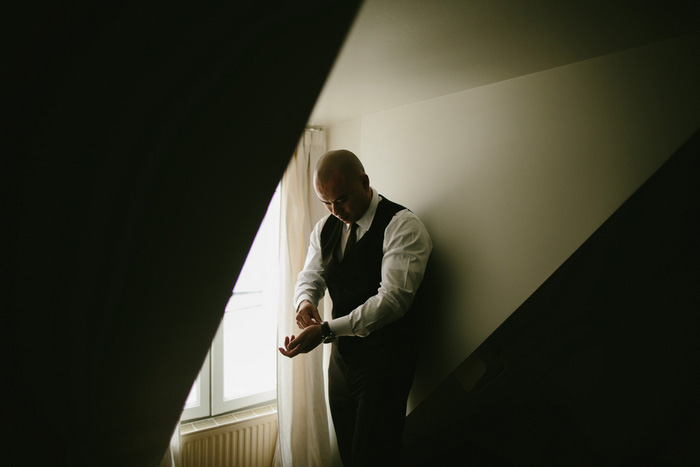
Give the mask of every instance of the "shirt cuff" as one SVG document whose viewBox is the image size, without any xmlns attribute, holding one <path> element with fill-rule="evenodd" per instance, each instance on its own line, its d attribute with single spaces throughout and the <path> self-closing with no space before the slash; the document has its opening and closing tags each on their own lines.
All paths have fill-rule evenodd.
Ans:
<svg viewBox="0 0 700 467">
<path fill-rule="evenodd" d="M 344 316 L 328 321 L 329 326 L 333 334 L 337 336 L 350 336 L 354 335 L 350 321 L 349 316 Z"/>
<path fill-rule="evenodd" d="M 296 299 L 295 304 L 295 314 L 298 310 L 300 304 L 305 300 L 307 300 L 316 306 L 318 306 L 318 305 L 314 303 L 314 301 L 311 296 L 303 294 Z"/>
</svg>

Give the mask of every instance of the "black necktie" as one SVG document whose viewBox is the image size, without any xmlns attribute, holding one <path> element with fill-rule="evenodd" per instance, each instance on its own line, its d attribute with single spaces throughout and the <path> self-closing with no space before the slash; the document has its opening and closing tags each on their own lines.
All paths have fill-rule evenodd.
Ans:
<svg viewBox="0 0 700 467">
<path fill-rule="evenodd" d="M 348 253 L 353 245 L 355 244 L 356 240 L 356 232 L 358 225 L 354 222 L 351 227 L 350 233 L 349 233 L 343 257 L 347 256 Z"/>
</svg>

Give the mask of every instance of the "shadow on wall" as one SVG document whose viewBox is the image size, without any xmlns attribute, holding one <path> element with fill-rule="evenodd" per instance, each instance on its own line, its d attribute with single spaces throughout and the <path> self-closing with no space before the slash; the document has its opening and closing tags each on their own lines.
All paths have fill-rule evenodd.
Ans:
<svg viewBox="0 0 700 467">
<path fill-rule="evenodd" d="M 449 357 L 455 352 L 455 348 L 449 339 L 445 338 L 444 331 L 454 324 L 454 304 L 449 303 L 449 293 L 459 287 L 463 288 L 468 286 L 468 278 L 458 277 L 450 272 L 450 263 L 449 259 L 439 245 L 434 246 L 420 291 L 422 303 L 421 314 L 418 318 L 418 338 L 419 358 L 414 383 L 408 404 L 409 410 L 430 394 L 435 388 L 433 381 L 440 381 L 444 374 L 449 372 L 452 368 L 445 368 L 446 363 L 455 359 Z"/>
<path fill-rule="evenodd" d="M 700 409 L 696 388 L 700 387 L 700 348 L 696 342 L 700 331 L 700 247 L 700 135 L 699 131 L 597 230 L 546 282 L 531 295 L 474 353 L 407 417 L 404 460 L 407 465 L 442 465 L 460 458 L 475 466 L 542 465 L 577 466 L 597 465 L 614 466 L 699 465 Z"/>
</svg>

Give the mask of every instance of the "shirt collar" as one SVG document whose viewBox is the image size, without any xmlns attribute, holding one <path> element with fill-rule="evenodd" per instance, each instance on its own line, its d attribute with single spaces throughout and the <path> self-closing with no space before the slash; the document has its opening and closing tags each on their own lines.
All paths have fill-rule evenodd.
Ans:
<svg viewBox="0 0 700 467">
<path fill-rule="evenodd" d="M 367 209 L 361 218 L 356 222 L 358 225 L 358 232 L 357 230 L 358 239 L 365 232 L 369 230 L 376 212 L 376 211 L 380 198 L 376 190 L 372 188 L 372 198 L 370 203 Z"/>
</svg>

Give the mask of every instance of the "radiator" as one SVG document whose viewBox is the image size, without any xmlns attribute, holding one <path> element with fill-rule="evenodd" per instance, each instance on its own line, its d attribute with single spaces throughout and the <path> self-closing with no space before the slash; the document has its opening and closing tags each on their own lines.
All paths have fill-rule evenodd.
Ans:
<svg viewBox="0 0 700 467">
<path fill-rule="evenodd" d="M 181 451 L 183 467 L 270 467 L 273 462 L 278 429 L 276 412 L 259 414 L 259 411 L 249 411 L 244 414 L 236 414 L 209 420 L 201 423 L 195 422 L 191 431 L 181 435 Z"/>
</svg>

